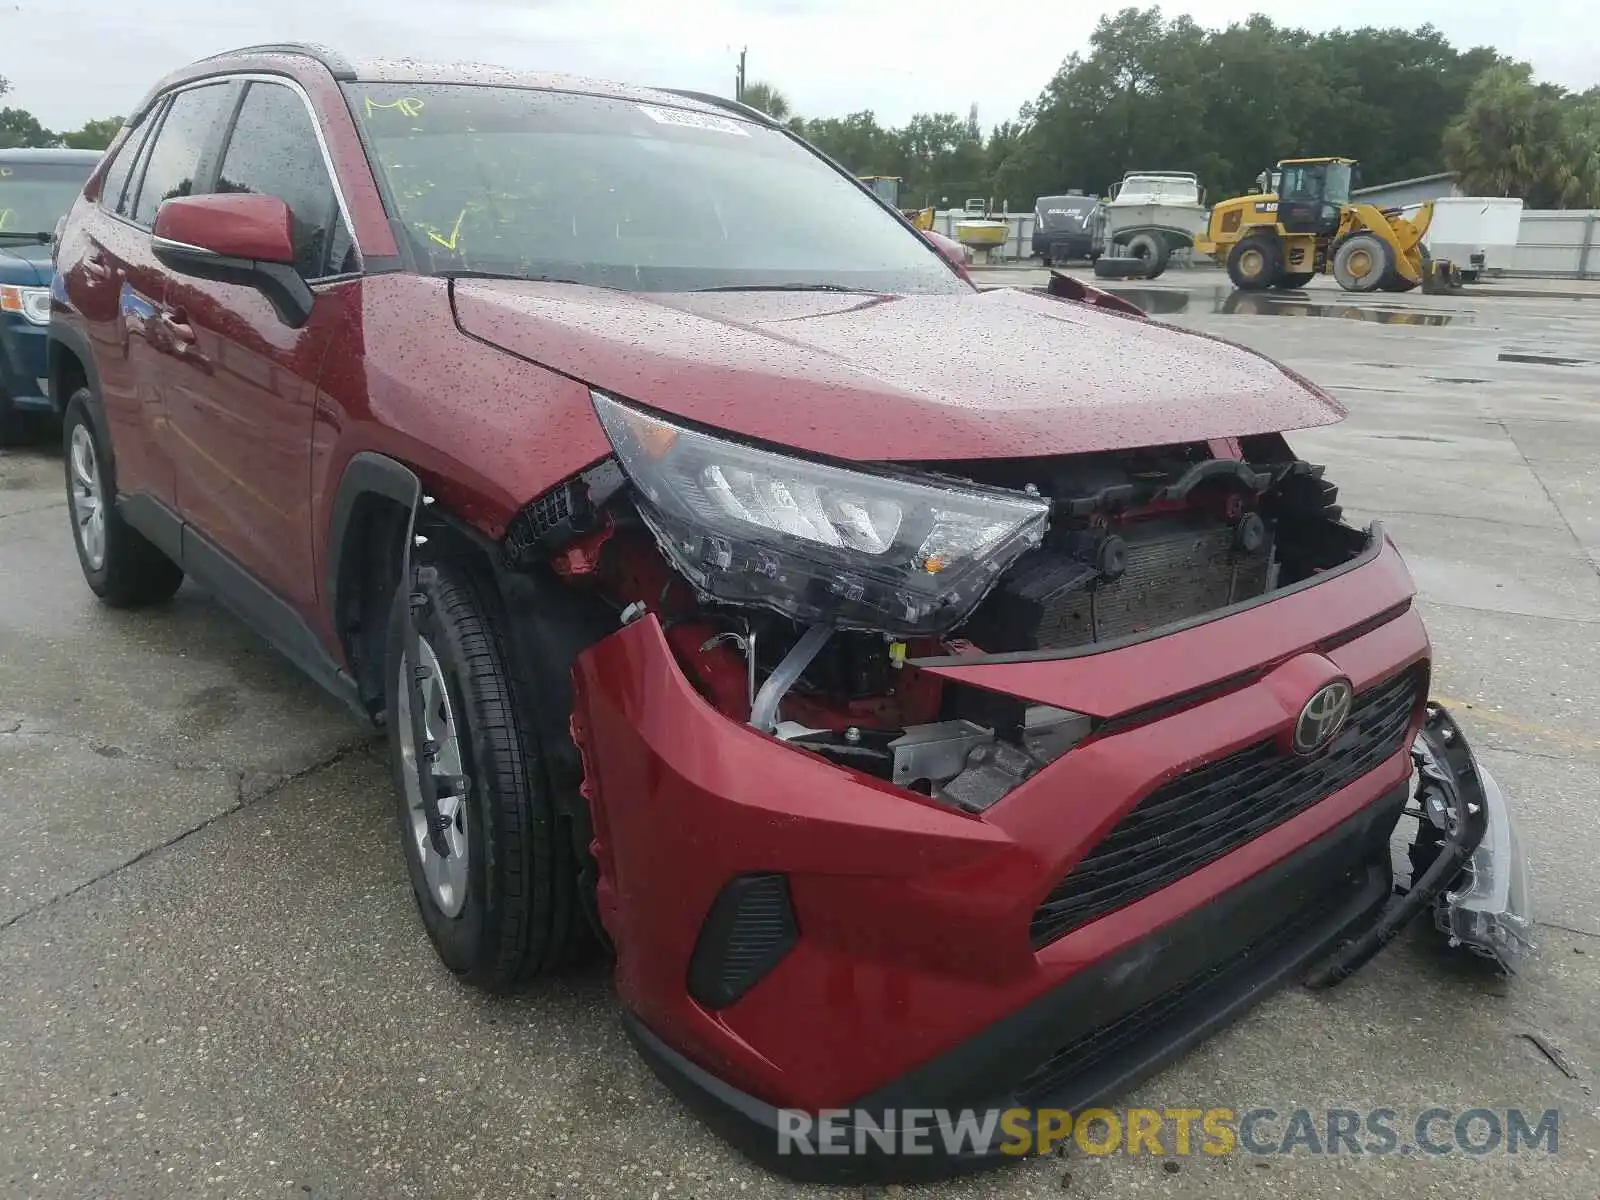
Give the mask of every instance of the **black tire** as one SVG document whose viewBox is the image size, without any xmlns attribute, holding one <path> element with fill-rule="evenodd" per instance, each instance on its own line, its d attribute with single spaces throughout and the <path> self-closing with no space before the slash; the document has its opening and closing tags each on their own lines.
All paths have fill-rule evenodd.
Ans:
<svg viewBox="0 0 1600 1200">
<path fill-rule="evenodd" d="M 1276 288 L 1286 290 L 1299 289 L 1304 287 L 1315 278 L 1315 272 L 1306 272 L 1302 273 L 1285 273 L 1272 285 Z"/>
<path fill-rule="evenodd" d="M 1395 266 L 1393 250 L 1381 237 L 1369 231 L 1361 231 L 1341 239 L 1333 249 L 1331 256 L 1332 271 L 1339 285 L 1346 290 L 1355 293 L 1369 293 L 1379 289 L 1385 280 L 1393 275 Z"/>
<path fill-rule="evenodd" d="M 504 991 L 569 961 L 584 943 L 585 924 L 578 902 L 572 849 L 557 819 L 547 775 L 531 725 L 517 703 L 498 611 L 489 591 L 462 565 L 443 560 L 417 569 L 420 628 L 443 674 L 468 787 L 464 807 L 468 869 L 464 901 L 455 915 L 444 912 L 427 880 L 413 828 L 397 701 L 412 597 L 407 587 L 398 588 L 390 618 L 385 668 L 391 766 L 402 845 L 420 916 L 442 962 L 468 983 L 493 991 Z"/>
<path fill-rule="evenodd" d="M 1243 291 L 1261 291 L 1273 286 L 1283 274 L 1283 252 L 1281 244 L 1275 237 L 1249 236 L 1235 243 L 1227 257 L 1227 272 L 1235 287 Z"/>
<path fill-rule="evenodd" d="M 90 416 L 91 393 L 86 388 L 78 390 L 68 402 L 63 422 L 63 439 L 69 522 L 83 575 L 90 589 L 111 608 L 137 608 L 161 603 L 171 598 L 185 579 L 183 569 L 124 520 L 118 508 L 114 464 Z M 95 474 L 99 491 L 97 503 L 102 523 L 102 545 L 98 563 L 87 542 L 91 522 L 83 518 L 89 507 L 79 485 L 78 472 L 87 468 Z M 89 451 L 87 462 L 80 456 L 80 438 Z"/>
<path fill-rule="evenodd" d="M 1118 279 L 1143 276 L 1147 268 L 1145 260 L 1137 258 L 1118 256 L 1101 256 L 1093 262 L 1093 269 L 1096 277 Z"/>
<path fill-rule="evenodd" d="M 1142 232 L 1132 236 L 1127 245 L 1127 256 L 1141 259 L 1145 264 L 1144 278 L 1155 278 L 1164 271 L 1170 258 L 1171 249 L 1166 240 L 1157 234 L 1146 232 Z"/>
</svg>

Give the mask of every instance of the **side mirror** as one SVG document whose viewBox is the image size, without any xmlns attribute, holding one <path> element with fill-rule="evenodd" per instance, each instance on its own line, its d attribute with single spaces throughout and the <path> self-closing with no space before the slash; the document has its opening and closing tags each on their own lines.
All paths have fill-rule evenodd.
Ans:
<svg viewBox="0 0 1600 1200">
<path fill-rule="evenodd" d="M 294 328 L 302 327 L 309 317 L 315 296 L 294 267 L 293 215 L 287 204 L 279 197 L 249 193 L 227 193 L 172 198 L 164 203 L 158 211 L 150 242 L 156 259 L 178 274 L 255 288 L 270 301 L 281 321 Z"/>
<path fill-rule="evenodd" d="M 971 283 L 967 268 L 967 253 L 965 247 L 958 241 L 932 230 L 918 230 L 922 235 L 938 253 L 954 266 L 958 273 Z"/>
</svg>

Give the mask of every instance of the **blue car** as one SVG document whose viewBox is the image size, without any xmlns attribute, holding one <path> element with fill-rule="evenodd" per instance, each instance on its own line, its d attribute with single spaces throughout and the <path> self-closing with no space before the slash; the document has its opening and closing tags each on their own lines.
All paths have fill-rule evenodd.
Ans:
<svg viewBox="0 0 1600 1200">
<path fill-rule="evenodd" d="M 53 230 L 75 201 L 102 155 L 100 151 L 60 149 L 0 149 L 0 446 L 20 440 L 29 424 L 29 412 L 51 413 L 51 401 L 47 395 L 46 343 L 51 305 Z"/>
</svg>

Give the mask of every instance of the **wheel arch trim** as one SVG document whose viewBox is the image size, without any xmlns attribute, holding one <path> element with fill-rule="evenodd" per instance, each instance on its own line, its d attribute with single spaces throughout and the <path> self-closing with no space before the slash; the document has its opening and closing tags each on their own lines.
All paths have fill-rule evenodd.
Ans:
<svg viewBox="0 0 1600 1200">
<path fill-rule="evenodd" d="M 359 500 L 369 496 L 377 496 L 394 501 L 410 512 L 414 512 L 422 496 L 422 482 L 414 470 L 398 460 L 377 452 L 363 451 L 353 455 L 344 468 L 331 510 L 325 554 L 324 584 L 327 614 L 338 637 L 337 621 L 340 610 L 339 581 L 351 523 Z"/>
</svg>

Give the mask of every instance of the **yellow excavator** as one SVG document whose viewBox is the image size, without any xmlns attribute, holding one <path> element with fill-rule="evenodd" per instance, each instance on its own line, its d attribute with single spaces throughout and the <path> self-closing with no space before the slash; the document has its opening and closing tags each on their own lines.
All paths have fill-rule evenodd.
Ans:
<svg viewBox="0 0 1600 1200">
<path fill-rule="evenodd" d="M 1211 212 L 1206 233 L 1194 241 L 1195 250 L 1226 266 L 1234 286 L 1243 291 L 1301 288 L 1319 273 L 1331 272 L 1341 287 L 1350 292 L 1408 291 L 1420 286 L 1429 293 L 1454 291 L 1460 287 L 1459 269 L 1445 260 L 1433 260 L 1422 242 L 1434 214 L 1431 201 L 1408 219 L 1399 208 L 1384 209 L 1351 200 L 1357 161 L 1345 157 L 1287 158 L 1258 177 L 1256 192 L 1217 203 Z"/>
</svg>

